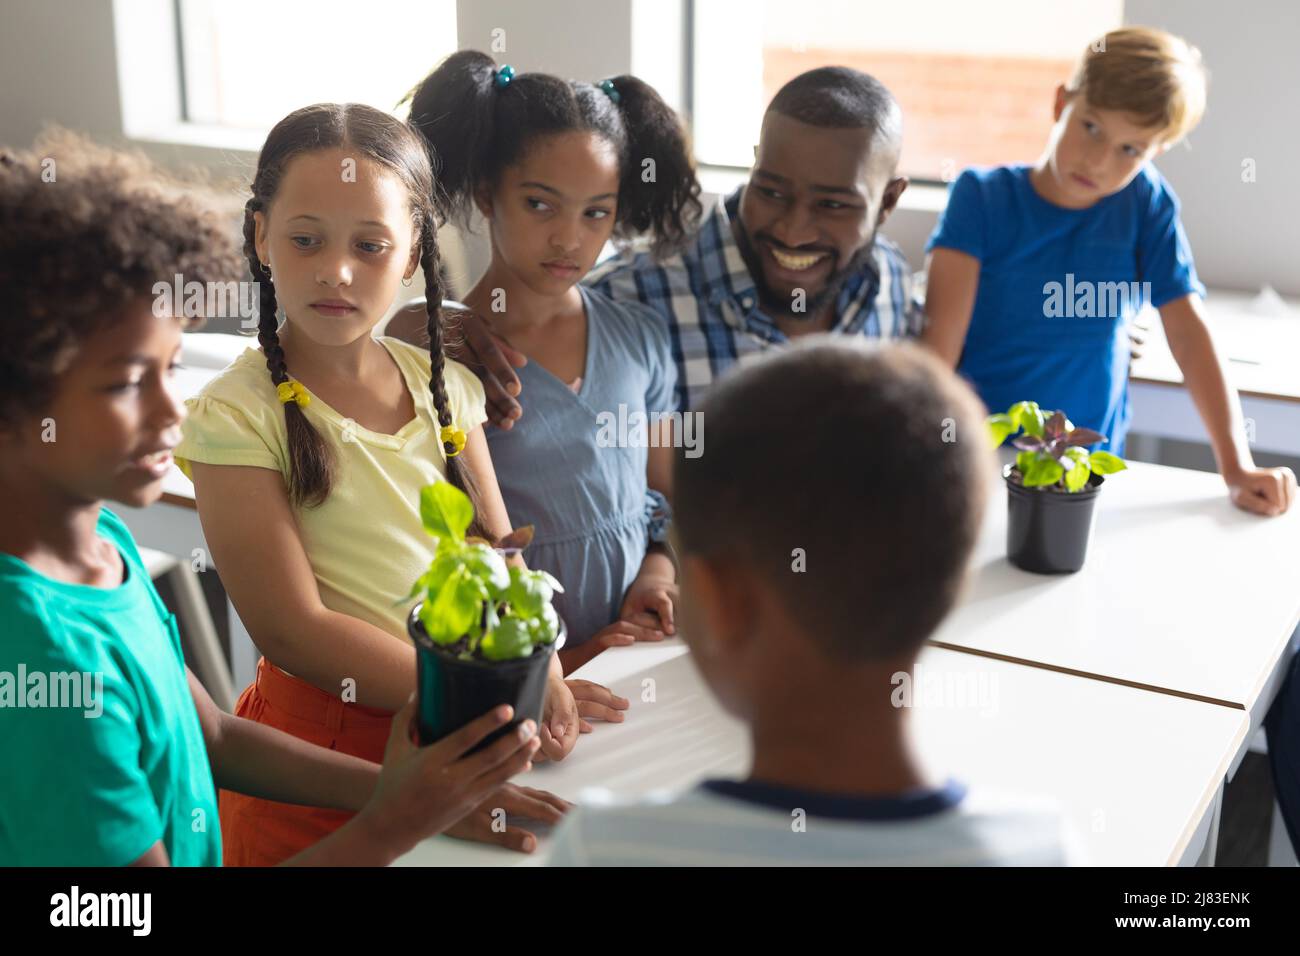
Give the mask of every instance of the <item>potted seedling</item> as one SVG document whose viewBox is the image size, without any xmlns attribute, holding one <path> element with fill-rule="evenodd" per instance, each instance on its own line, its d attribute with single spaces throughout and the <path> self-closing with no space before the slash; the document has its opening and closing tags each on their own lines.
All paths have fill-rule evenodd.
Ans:
<svg viewBox="0 0 1300 956">
<path fill-rule="evenodd" d="M 469 497 L 447 482 L 438 482 L 421 490 L 421 516 L 425 529 L 438 540 L 430 566 L 415 583 L 408 597 L 423 597 L 407 618 L 407 629 L 417 649 L 418 728 L 421 744 L 434 742 L 502 703 L 511 704 L 515 718 L 481 742 L 476 749 L 481 749 L 527 718 L 540 723 L 552 653 L 564 629 L 552 603 L 553 594 L 564 590 L 548 572 L 507 565 L 506 557 L 523 549 L 532 538 L 532 527 L 517 530 L 494 546 L 485 540 L 465 537 L 474 515 Z"/>
<path fill-rule="evenodd" d="M 1025 570 L 1038 573 L 1070 573 L 1081 569 L 1086 556 L 1098 491 L 1108 475 L 1126 468 L 1125 462 L 1116 455 L 1100 450 L 1089 452 L 1086 447 L 1108 440 L 1095 430 L 1073 426 L 1060 410 L 1046 416 L 1036 403 L 1025 401 L 1011 406 L 1006 413 L 989 416 L 988 423 L 995 448 L 1011 437 L 1017 453 L 1014 463 L 1004 467 L 1003 475 L 1008 491 L 1007 551 L 1010 562 Z"/>
</svg>

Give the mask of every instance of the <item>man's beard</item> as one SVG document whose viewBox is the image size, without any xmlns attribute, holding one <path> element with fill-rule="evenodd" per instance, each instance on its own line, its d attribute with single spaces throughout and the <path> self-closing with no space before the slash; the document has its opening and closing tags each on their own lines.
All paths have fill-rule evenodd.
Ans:
<svg viewBox="0 0 1300 956">
<path fill-rule="evenodd" d="M 824 251 L 835 257 L 836 265 L 818 293 L 805 301 L 803 309 L 796 311 L 790 296 L 778 294 L 767 282 L 760 253 L 741 220 L 736 216 L 734 233 L 740 253 L 756 285 L 760 305 L 769 315 L 800 321 L 810 321 L 816 318 L 827 303 L 833 303 L 849 279 L 863 267 L 872 254 L 876 233 L 874 229 L 866 243 L 857 250 L 844 266 L 838 266 L 838 251 L 814 247 L 818 251 Z M 758 239 L 772 241 L 760 232 Z M 776 243 L 783 250 L 783 245 Z"/>
</svg>

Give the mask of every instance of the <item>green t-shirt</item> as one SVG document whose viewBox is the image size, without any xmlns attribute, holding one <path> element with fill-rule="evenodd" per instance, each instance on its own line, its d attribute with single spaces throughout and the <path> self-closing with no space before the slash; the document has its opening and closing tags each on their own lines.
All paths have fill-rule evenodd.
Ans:
<svg viewBox="0 0 1300 956">
<path fill-rule="evenodd" d="M 130 533 L 117 516 L 102 508 L 97 533 L 117 547 L 126 568 L 124 583 L 114 589 L 72 584 L 47 578 L 13 556 L 0 553 L 0 865 L 114 866 L 132 863 L 161 838 L 173 865 L 220 865 L 221 841 L 214 784 L 198 717 L 188 685 L 176 623 L 152 585 Z"/>
</svg>

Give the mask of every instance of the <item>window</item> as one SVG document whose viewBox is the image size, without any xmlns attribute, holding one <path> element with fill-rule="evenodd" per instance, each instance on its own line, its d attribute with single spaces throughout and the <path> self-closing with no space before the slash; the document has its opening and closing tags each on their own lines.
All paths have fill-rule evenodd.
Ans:
<svg viewBox="0 0 1300 956">
<path fill-rule="evenodd" d="M 317 0 L 310 4 L 286 4 L 255 0 L 176 0 L 183 81 L 183 118 L 189 123 L 265 131 L 294 109 L 320 102 L 359 102 L 392 112 L 398 100 L 457 46 L 455 0 Z"/>
<path fill-rule="evenodd" d="M 918 181 L 949 181 L 964 167 L 1035 160 L 1045 147 L 1054 87 L 1067 80 L 1075 62 L 1091 41 L 1122 24 L 1122 0 L 1003 0 L 995 7 L 966 0 L 913 0 L 905 4 L 858 0 L 699 0 L 694 4 L 691 109 L 698 160 L 703 164 L 746 168 L 752 164 L 762 113 L 780 86 L 801 72 L 823 65 L 845 65 L 873 74 L 891 89 L 904 111 L 905 132 L 900 171 Z"/>
</svg>

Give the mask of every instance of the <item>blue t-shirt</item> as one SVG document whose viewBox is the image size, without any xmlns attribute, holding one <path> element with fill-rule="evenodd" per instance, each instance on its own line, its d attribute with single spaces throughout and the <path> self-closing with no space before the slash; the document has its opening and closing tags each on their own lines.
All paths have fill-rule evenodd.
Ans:
<svg viewBox="0 0 1300 956">
<path fill-rule="evenodd" d="M 1156 308 L 1192 293 L 1204 295 L 1180 219 L 1177 196 L 1155 167 L 1148 162 L 1126 188 L 1084 209 L 1066 209 L 1046 201 L 1032 188 L 1029 165 L 965 170 L 952 185 L 946 208 L 926 248 L 953 248 L 981 260 L 979 285 L 958 371 L 970 380 L 991 412 L 1000 412 L 1020 400 L 1035 401 L 1046 410 L 1062 410 L 1075 425 L 1090 427 L 1108 436 L 1107 450 L 1122 455 L 1131 414 L 1128 387 L 1130 347 L 1127 331 L 1131 319 L 1147 301 Z"/>
<path fill-rule="evenodd" d="M 489 426 L 487 437 L 502 495 L 513 526 L 535 525 L 535 537 L 523 556 L 529 567 L 550 571 L 567 590 L 555 597 L 555 608 L 567 625 L 566 647 L 581 644 L 618 617 L 624 593 L 637 575 L 649 543 L 650 512 L 647 506 L 647 466 L 650 416 L 673 412 L 676 371 L 664 322 L 642 304 L 617 302 L 592 289 L 578 285 L 587 315 L 587 357 L 577 393 L 535 361 L 518 370 L 526 413 L 508 432 Z"/>
</svg>

